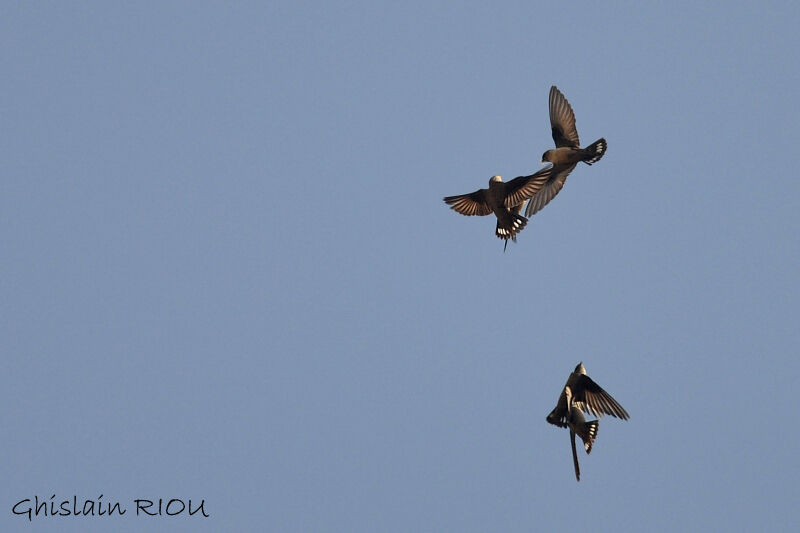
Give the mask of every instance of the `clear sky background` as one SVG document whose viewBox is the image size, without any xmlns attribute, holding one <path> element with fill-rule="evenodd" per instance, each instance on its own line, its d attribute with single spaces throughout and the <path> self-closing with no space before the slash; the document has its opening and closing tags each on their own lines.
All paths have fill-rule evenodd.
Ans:
<svg viewBox="0 0 800 533">
<path fill-rule="evenodd" d="M 786 531 L 798 529 L 798 428 L 794 410 L 799 373 L 800 231 L 798 161 L 800 10 L 796 2 L 623 4 L 378 2 L 122 3 L 5 2 L 0 9 L 0 261 L 1 437 L 0 529 L 4 531 L 206 531 L 347 532 L 624 531 Z M 609 149 L 598 165 L 577 167 L 561 192 L 503 252 L 491 217 L 464 217 L 448 209 L 441 197 L 485 188 L 493 173 L 508 178 L 537 171 L 542 152 L 552 146 L 546 97 L 553 83 L 570 99 L 584 145 L 603 135 Z M 632 414 L 627 422 L 605 416 L 591 457 L 581 453 L 582 482 L 574 480 L 567 431 L 544 422 L 570 372 L 578 362 Z M 19 499 L 51 496 L 121 502 L 129 511 L 123 518 L 23 518 L 10 513 Z M 204 500 L 211 519 L 132 517 L 134 498 Z"/>
</svg>

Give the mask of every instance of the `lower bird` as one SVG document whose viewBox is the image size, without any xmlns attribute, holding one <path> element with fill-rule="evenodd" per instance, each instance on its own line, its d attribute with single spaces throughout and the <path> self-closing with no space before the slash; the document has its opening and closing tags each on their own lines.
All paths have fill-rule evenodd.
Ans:
<svg viewBox="0 0 800 533">
<path fill-rule="evenodd" d="M 521 176 L 504 183 L 500 175 L 491 176 L 488 189 L 480 189 L 472 193 L 445 197 L 443 201 L 460 214 L 468 216 L 484 216 L 494 213 L 497 218 L 496 236 L 504 240 L 506 247 L 508 239 L 516 240 L 516 235 L 527 225 L 527 218 L 519 214 L 525 201 L 537 193 L 550 177 L 552 168 L 546 168 L 528 176 Z"/>
<path fill-rule="evenodd" d="M 629 419 L 629 415 L 616 400 L 589 377 L 582 362 L 575 367 L 569 377 L 560 395 L 556 406 L 546 418 L 547 422 L 556 426 L 569 428 L 576 478 L 580 482 L 580 472 L 574 438 L 577 434 L 583 441 L 586 453 L 590 453 L 593 444 L 600 424 L 597 420 L 586 422 L 582 412 L 600 417 L 606 414 L 625 420 Z"/>
</svg>

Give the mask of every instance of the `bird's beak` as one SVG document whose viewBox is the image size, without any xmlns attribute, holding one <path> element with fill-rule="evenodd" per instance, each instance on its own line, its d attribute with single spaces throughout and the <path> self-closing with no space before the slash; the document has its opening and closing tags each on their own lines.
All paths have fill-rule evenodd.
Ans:
<svg viewBox="0 0 800 533">
<path fill-rule="evenodd" d="M 548 165 L 549 163 L 549 162 L 542 160 L 541 162 L 540 160 L 540 165 L 543 167 Z"/>
</svg>

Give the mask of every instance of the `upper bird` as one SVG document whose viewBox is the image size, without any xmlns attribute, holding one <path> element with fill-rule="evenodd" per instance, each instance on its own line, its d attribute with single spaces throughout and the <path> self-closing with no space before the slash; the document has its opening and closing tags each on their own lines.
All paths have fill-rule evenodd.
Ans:
<svg viewBox="0 0 800 533">
<path fill-rule="evenodd" d="M 587 413 L 599 417 L 606 414 L 625 420 L 629 418 L 628 414 L 616 400 L 589 377 L 584 366 L 581 361 L 569 376 L 556 406 L 547 417 L 547 422 L 562 427 L 569 426 L 570 409 L 574 406 Z"/>
<path fill-rule="evenodd" d="M 525 215 L 529 217 L 538 212 L 554 198 L 562 188 L 567 177 L 580 161 L 590 165 L 600 160 L 606 151 L 607 144 L 604 138 L 599 139 L 585 148 L 581 148 L 574 113 L 568 101 L 556 86 L 552 86 L 549 95 L 549 110 L 552 134 L 556 148 L 546 151 L 542 156 L 542 161 L 552 163 L 552 172 L 548 181 L 531 199 L 525 211 Z"/>
<path fill-rule="evenodd" d="M 515 240 L 516 236 L 527 224 L 527 219 L 519 214 L 522 204 L 534 195 L 547 183 L 551 176 L 552 168 L 545 168 L 529 176 L 521 176 L 504 183 L 500 175 L 491 176 L 488 189 L 480 189 L 472 193 L 445 197 L 443 201 L 460 214 L 469 216 L 476 215 L 483 216 L 494 213 L 497 218 L 496 235 L 507 243 L 508 239 Z"/>
</svg>

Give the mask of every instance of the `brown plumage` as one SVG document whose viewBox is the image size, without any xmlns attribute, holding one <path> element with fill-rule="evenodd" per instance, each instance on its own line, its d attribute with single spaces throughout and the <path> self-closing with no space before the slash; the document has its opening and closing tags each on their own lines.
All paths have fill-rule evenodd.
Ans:
<svg viewBox="0 0 800 533">
<path fill-rule="evenodd" d="M 556 86 L 551 86 L 549 100 L 549 110 L 552 136 L 557 148 L 546 151 L 542 157 L 542 161 L 552 163 L 552 173 L 549 180 L 543 186 L 530 200 L 524 214 L 529 217 L 541 210 L 546 205 L 560 192 L 569 173 L 574 169 L 578 162 L 583 162 L 590 165 L 600 160 L 603 156 L 607 147 L 605 139 L 601 138 L 585 148 L 581 148 L 573 111 L 570 104 Z"/>
<path fill-rule="evenodd" d="M 506 183 L 500 176 L 494 176 L 489 180 L 489 189 L 480 189 L 472 193 L 446 197 L 442 200 L 454 210 L 463 215 L 470 216 L 484 216 L 494 213 L 497 218 L 496 236 L 507 243 L 508 239 L 516 240 L 516 235 L 527 225 L 527 219 L 519 214 L 522 204 L 536 193 L 550 179 L 551 169 L 545 168 L 534 174 L 515 178 Z"/>
<path fill-rule="evenodd" d="M 586 370 L 581 361 L 569 376 L 556 406 L 546 418 L 549 423 L 562 427 L 567 427 L 569 411 L 573 404 L 587 414 L 600 417 L 606 414 L 625 420 L 629 418 L 628 414 L 620 404 L 586 374 Z M 567 401 L 570 396 L 571 400 Z"/>
<path fill-rule="evenodd" d="M 569 377 L 560 395 L 557 405 L 546 418 L 548 423 L 561 427 L 568 427 L 570 431 L 570 438 L 576 479 L 580 482 L 580 470 L 575 442 L 575 435 L 579 436 L 582 440 L 587 454 L 591 452 L 599 427 L 599 422 L 595 420 L 587 422 L 583 414 L 585 412 L 599 417 L 606 414 L 627 420 L 630 416 L 610 395 L 586 375 L 585 367 L 580 362 Z"/>
</svg>

